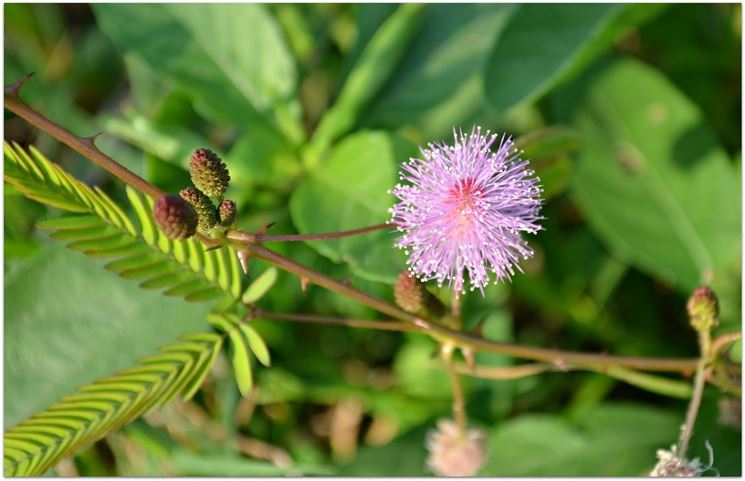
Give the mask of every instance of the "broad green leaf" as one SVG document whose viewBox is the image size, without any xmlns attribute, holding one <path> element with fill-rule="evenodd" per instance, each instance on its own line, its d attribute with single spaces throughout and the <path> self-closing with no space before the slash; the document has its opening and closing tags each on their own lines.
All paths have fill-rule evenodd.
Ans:
<svg viewBox="0 0 745 481">
<path fill-rule="evenodd" d="M 227 120 L 244 126 L 267 118 L 294 141 L 299 141 L 302 135 L 295 93 L 296 74 L 294 64 L 278 28 L 263 6 L 250 4 L 138 5 L 96 5 L 94 10 L 102 30 L 125 52 L 137 55 L 146 65 L 168 77 L 173 83 L 188 90 L 197 102 L 198 107 L 216 120 Z"/>
<path fill-rule="evenodd" d="M 421 12 L 425 4 L 401 4 L 381 26 L 361 53 L 360 58 L 346 80 L 335 103 L 323 117 L 313 135 L 309 149 L 310 166 L 315 165 L 321 152 L 333 141 L 351 129 L 354 125 L 360 112 L 375 95 L 395 67 L 418 28 Z"/>
<path fill-rule="evenodd" d="M 574 111 L 573 118 L 584 139 L 574 177 L 573 190 L 590 226 L 618 256 L 688 293 L 701 283 L 726 283 L 738 280 L 740 241 L 740 187 L 736 170 L 716 141 L 697 108 L 656 72 L 638 62 L 628 60 L 616 62 L 588 80 L 581 89 L 584 93 Z M 733 306 L 723 306 L 726 315 L 733 315 Z"/>
<path fill-rule="evenodd" d="M 5 304 L 5 386 L 13 386 L 5 395 L 5 426 L 9 427 L 55 401 L 63 395 L 73 391 L 75 387 L 134 364 L 137 358 L 155 351 L 164 339 L 174 339 L 184 333 L 204 327 L 204 319 L 208 306 L 189 305 L 180 300 L 165 298 L 158 293 L 140 290 L 135 284 L 123 281 L 115 274 L 101 269 L 101 262 L 88 259 L 57 244 L 46 244 L 40 254 L 26 261 L 14 263 L 6 276 L 5 298 L 14 302 Z"/>
<path fill-rule="evenodd" d="M 310 173 L 297 188 L 290 198 L 290 211 L 294 223 L 300 233 L 329 232 L 358 228 L 386 222 L 390 217 L 387 211 L 395 199 L 386 192 L 397 183 L 397 156 L 395 142 L 387 133 L 364 131 L 347 137 L 332 150 L 329 158 Z M 347 263 L 355 274 L 370 280 L 393 283 L 404 265 L 402 255 L 392 246 L 395 238 L 390 228 L 361 235 L 333 240 L 308 242 L 314 249 L 334 261 Z"/>
<path fill-rule="evenodd" d="M 661 7 L 652 5 L 586 4 L 521 4 L 507 24 L 490 54 L 486 68 L 484 82 L 486 98 L 500 112 L 520 103 L 532 101 L 543 95 L 569 74 L 586 64 L 593 56 L 609 46 L 614 39 L 627 28 L 655 14 Z"/>
<path fill-rule="evenodd" d="M 422 14 L 421 25 L 408 50 L 364 118 L 366 125 L 393 127 L 414 123 L 425 131 L 425 135 L 442 135 L 467 118 L 484 103 L 480 77 L 492 46 L 515 7 L 507 4 L 429 4 Z M 382 4 L 360 5 L 360 20 L 364 26 L 375 13 L 389 7 Z M 431 115 L 435 111 L 449 111 L 448 115 Z M 444 120 L 433 126 L 435 118 Z"/>
<path fill-rule="evenodd" d="M 524 415 L 496 426 L 489 435 L 487 465 L 478 473 L 483 476 L 638 476 L 647 474 L 656 462 L 655 455 L 656 449 L 666 449 L 676 441 L 683 416 L 636 404 L 605 404 L 594 408 L 575 424 L 550 415 L 540 414 Z"/>
</svg>

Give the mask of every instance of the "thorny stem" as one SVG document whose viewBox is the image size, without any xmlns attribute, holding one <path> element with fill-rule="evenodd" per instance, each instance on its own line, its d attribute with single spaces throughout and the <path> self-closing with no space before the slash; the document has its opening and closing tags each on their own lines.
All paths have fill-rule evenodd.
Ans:
<svg viewBox="0 0 745 481">
<path fill-rule="evenodd" d="M 307 278 L 310 282 L 355 300 L 374 309 L 417 327 L 419 331 L 424 332 L 441 341 L 449 341 L 456 346 L 474 350 L 490 352 L 539 361 L 597 367 L 601 369 L 616 365 L 651 371 L 682 372 L 692 372 L 696 366 L 697 358 L 687 359 L 674 359 L 616 356 L 565 351 L 490 341 L 426 321 L 395 306 L 321 273 L 317 272 L 260 245 L 256 244 L 248 244 L 243 247 L 253 256 L 266 261 L 301 278 Z"/>
<path fill-rule="evenodd" d="M 280 255 L 258 244 L 241 240 L 241 235 L 249 235 L 238 231 L 229 231 L 227 238 L 239 244 L 239 248 L 254 256 L 318 285 L 350 298 L 411 325 L 416 330 L 427 334 L 441 341 L 450 341 L 453 345 L 475 351 L 487 351 L 525 359 L 554 363 L 559 366 L 569 364 L 594 367 L 602 370 L 612 366 L 623 366 L 642 370 L 689 373 L 696 368 L 698 359 L 681 359 L 630 357 L 564 351 L 490 341 L 434 324 L 402 310 L 387 302 L 365 293 L 321 273 L 312 270 Z M 119 164 L 96 148 L 92 138 L 81 138 L 52 122 L 20 101 L 18 91 L 28 77 L 5 89 L 5 107 L 41 130 L 49 134 L 133 187 L 155 198 L 164 194 L 161 190 Z M 221 241 L 198 234 L 194 236 L 208 247 L 217 247 Z"/>
<path fill-rule="evenodd" d="M 29 74 L 14 84 L 5 88 L 4 107 L 12 112 L 95 163 L 130 186 L 156 199 L 165 194 L 160 189 L 101 152 L 95 145 L 95 140 L 101 132 L 89 137 L 79 137 L 57 124 L 49 120 L 22 102 L 18 97 L 19 90 L 32 74 Z M 211 239 L 201 234 L 195 235 L 200 241 L 209 246 L 219 245 L 219 240 Z"/>
</svg>

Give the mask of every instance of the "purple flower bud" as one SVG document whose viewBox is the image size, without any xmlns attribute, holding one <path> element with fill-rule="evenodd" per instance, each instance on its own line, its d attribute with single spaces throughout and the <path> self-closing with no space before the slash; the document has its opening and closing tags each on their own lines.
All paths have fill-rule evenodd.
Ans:
<svg viewBox="0 0 745 481">
<path fill-rule="evenodd" d="M 159 227 L 169 239 L 184 239 L 193 236 L 196 232 L 198 222 L 197 213 L 191 205 L 179 197 L 171 195 L 163 195 L 156 200 L 154 204 L 153 213 L 155 219 Z"/>
<path fill-rule="evenodd" d="M 468 273 L 471 290 L 484 288 L 489 282 L 489 270 L 495 274 L 497 280 L 510 280 L 516 269 L 521 271 L 518 262 L 533 255 L 533 251 L 521 237 L 520 232 L 535 233 L 542 228 L 538 225 L 542 189 L 527 162 L 520 159 L 512 140 L 503 135 L 495 153 L 491 148 L 498 135 L 487 132 L 483 136 L 479 127 L 475 127 L 470 135 L 454 133 L 455 145 L 436 143 L 420 149 L 425 160 L 413 158 L 402 166 L 401 179 L 407 181 L 407 185 L 398 184 L 391 192 L 400 200 L 390 211 L 393 217 L 390 221 L 403 235 L 395 244 L 406 251 L 409 270 L 423 281 L 435 279 L 441 286 L 446 280 L 456 293 L 465 292 L 464 273 Z"/>
<path fill-rule="evenodd" d="M 211 150 L 204 148 L 199 148 L 192 155 L 189 168 L 192 181 L 195 186 L 209 197 L 218 198 L 224 194 L 229 184 L 230 176 L 227 167 L 217 155 Z"/>
<path fill-rule="evenodd" d="M 188 187 L 180 190 L 180 197 L 192 205 L 196 212 L 198 217 L 198 230 L 203 233 L 206 233 L 216 225 L 217 221 L 217 212 L 211 200 L 205 194 L 195 187 Z"/>
</svg>

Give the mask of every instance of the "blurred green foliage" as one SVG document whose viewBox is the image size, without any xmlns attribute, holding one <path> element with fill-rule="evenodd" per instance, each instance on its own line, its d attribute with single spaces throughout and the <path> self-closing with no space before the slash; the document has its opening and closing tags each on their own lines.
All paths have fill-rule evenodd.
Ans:
<svg viewBox="0 0 745 481">
<path fill-rule="evenodd" d="M 528 240 L 537 252 L 510 286 L 489 286 L 484 297 L 469 295 L 463 307 L 468 329 L 485 319 L 484 335 L 490 339 L 578 350 L 654 356 L 696 356 L 695 334 L 686 323 L 685 299 L 698 283 L 710 282 L 722 300 L 722 332 L 739 330 L 741 305 L 741 5 L 724 5 L 427 5 L 403 9 L 393 4 L 155 5 L 139 4 L 56 5 L 5 4 L 5 84 L 33 70 L 38 73 L 21 92 L 25 102 L 80 136 L 103 130 L 99 148 L 167 192 L 186 186 L 188 154 L 201 145 L 224 156 L 234 178 L 227 196 L 240 203 L 239 228 L 253 231 L 275 221 L 273 231 L 285 233 L 347 229 L 385 221 L 399 165 L 422 143 L 451 137 L 451 128 L 478 125 L 515 135 L 546 185 L 545 230 Z M 259 321 L 253 324 L 271 349 L 272 367 L 256 369 L 254 393 L 242 399 L 231 377 L 229 358 L 222 356 L 193 402 L 175 404 L 123 428 L 57 467 L 55 474 L 154 476 L 164 475 L 269 476 L 285 474 L 426 475 L 424 438 L 438 418 L 450 415 L 448 378 L 431 358 L 436 343 L 419 335 Z M 137 288 L 80 254 L 63 249 L 35 224 L 55 213 L 5 186 L 5 425 L 6 429 L 81 384 L 123 368 L 184 333 L 207 328 L 206 307 L 193 307 Z M 482 475 L 641 475 L 655 464 L 655 451 L 675 443 L 687 404 L 620 383 L 601 374 L 577 372 L 504 382 L 465 378 L 470 421 L 487 432 L 489 459 Z M 335 241 L 274 245 L 280 253 L 392 301 L 391 283 L 405 262 L 388 232 Z M 257 303 L 262 309 L 375 319 L 373 311 L 311 285 L 305 292 L 297 279 L 278 271 L 274 287 Z M 707 461 L 706 439 L 713 445 L 715 466 L 722 475 L 740 475 L 740 429 L 719 423 L 718 402 L 724 395 L 708 387 L 690 455 Z M 78 155 L 6 112 L 5 139 L 33 145 L 84 181 L 100 186 L 115 199 L 126 199 L 122 185 Z M 480 364 L 510 365 L 514 359 L 479 353 Z M 267 267 L 252 261 L 250 276 L 256 279 Z"/>
</svg>

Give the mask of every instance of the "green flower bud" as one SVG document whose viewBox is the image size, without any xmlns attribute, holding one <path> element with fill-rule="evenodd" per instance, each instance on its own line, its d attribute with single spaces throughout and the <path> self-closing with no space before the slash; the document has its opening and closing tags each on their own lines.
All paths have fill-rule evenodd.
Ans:
<svg viewBox="0 0 745 481">
<path fill-rule="evenodd" d="M 718 325 L 719 321 L 719 313 L 718 300 L 715 294 L 709 287 L 702 286 L 697 288 L 689 299 L 687 305 L 687 309 L 690 323 L 698 332 L 709 331 Z"/>
<path fill-rule="evenodd" d="M 218 209 L 219 224 L 223 227 L 228 227 L 232 226 L 235 222 L 237 217 L 237 210 L 236 203 L 231 200 L 223 200 L 219 206 Z"/>
<path fill-rule="evenodd" d="M 211 200 L 201 191 L 194 187 L 188 187 L 180 191 L 180 197 L 193 206 L 198 216 L 198 230 L 203 233 L 206 233 L 216 225 L 217 221 L 217 212 Z"/>
<path fill-rule="evenodd" d="M 169 195 L 163 195 L 156 200 L 154 205 L 153 212 L 154 217 L 159 227 L 168 238 L 173 239 L 185 239 L 195 234 L 198 222 L 197 214 L 193 207 L 187 202 L 177 196 Z"/>
<path fill-rule="evenodd" d="M 404 269 L 399 275 L 394 287 L 394 297 L 397 305 L 406 311 L 412 313 L 419 312 L 424 306 L 424 288 L 421 282 L 408 271 Z"/>
<path fill-rule="evenodd" d="M 198 148 L 191 157 L 189 170 L 193 184 L 200 190 L 209 197 L 218 198 L 224 194 L 229 184 L 230 176 L 227 167 L 217 155 L 209 149 Z"/>
</svg>

